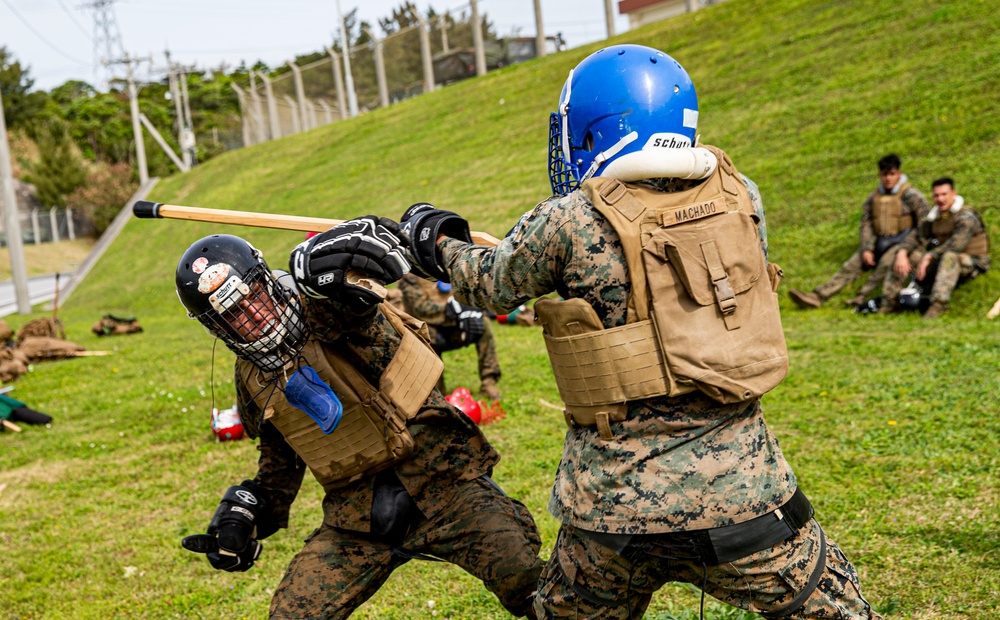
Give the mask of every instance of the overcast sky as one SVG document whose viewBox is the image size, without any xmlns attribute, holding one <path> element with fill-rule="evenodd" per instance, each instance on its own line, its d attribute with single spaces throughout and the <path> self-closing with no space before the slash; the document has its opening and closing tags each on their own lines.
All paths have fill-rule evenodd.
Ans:
<svg viewBox="0 0 1000 620">
<path fill-rule="evenodd" d="M 303 53 L 319 50 L 333 40 L 337 13 L 337 0 L 115 0 L 113 7 L 126 53 L 152 57 L 161 68 L 165 64 L 164 49 L 169 49 L 175 61 L 204 68 L 218 67 L 223 62 L 234 68 L 242 59 L 249 65 L 260 59 L 272 67 Z M 22 64 L 28 66 L 35 88 L 48 90 L 72 78 L 95 84 L 94 59 L 94 9 L 86 7 L 96 0 L 0 0 L 0 46 L 6 46 Z M 562 33 L 570 48 L 605 38 L 604 0 L 541 0 L 545 34 Z M 534 0 L 478 0 L 479 11 L 486 14 L 501 35 L 534 35 Z M 358 6 L 358 17 L 377 26 L 377 21 L 402 4 L 402 0 L 339 0 L 345 13 Z M 468 0 L 420 0 L 414 2 L 423 12 L 432 5 L 438 13 L 468 9 Z M 617 0 L 613 1 L 617 33 L 628 29 L 627 17 L 617 15 Z"/>
</svg>

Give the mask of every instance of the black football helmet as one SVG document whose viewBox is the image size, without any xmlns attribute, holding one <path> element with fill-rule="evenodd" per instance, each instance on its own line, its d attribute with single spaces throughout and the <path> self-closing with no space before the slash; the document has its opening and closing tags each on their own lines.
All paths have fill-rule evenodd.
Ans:
<svg viewBox="0 0 1000 620">
<path fill-rule="evenodd" d="M 300 300 L 296 291 L 288 286 L 291 278 L 278 278 L 268 267 L 260 251 L 243 239 L 235 236 L 222 234 L 208 236 L 193 243 L 181 257 L 176 270 L 176 291 L 190 318 L 196 319 L 213 335 L 221 339 L 237 356 L 268 372 L 279 370 L 295 359 L 305 343 L 307 330 Z"/>
</svg>

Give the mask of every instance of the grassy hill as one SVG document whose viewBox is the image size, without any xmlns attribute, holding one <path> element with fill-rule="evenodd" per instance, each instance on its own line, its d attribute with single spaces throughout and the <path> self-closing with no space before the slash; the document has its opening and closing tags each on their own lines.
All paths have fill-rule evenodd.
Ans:
<svg viewBox="0 0 1000 620">
<path fill-rule="evenodd" d="M 245 235 L 279 267 L 301 234 L 170 221 L 133 221 L 60 311 L 71 340 L 114 355 L 41 364 L 19 381 L 12 395 L 55 417 L 54 425 L 0 438 L 0 618 L 260 618 L 289 560 L 319 521 L 319 486 L 308 482 L 293 510 L 291 528 L 267 540 L 260 564 L 246 574 L 217 573 L 179 547 L 180 537 L 203 530 L 225 486 L 253 474 L 257 454 L 251 442 L 216 444 L 209 441 L 209 407 L 232 404 L 231 355 L 218 347 L 182 311 L 173 292 L 173 271 L 180 253 L 197 237 L 219 231 Z M 827 278 L 856 249 L 860 204 L 876 183 L 876 159 L 896 151 L 914 184 L 927 194 L 933 177 L 952 175 L 967 203 L 981 208 L 997 239 L 1000 149 L 999 77 L 1000 21 L 990 1 L 734 0 L 621 36 L 614 41 L 648 44 L 670 53 L 689 70 L 699 91 L 702 141 L 723 147 L 761 189 L 768 215 L 771 258 L 786 268 L 786 287 L 810 288 Z M 997 420 L 1000 356 L 996 324 L 981 318 L 1000 292 L 1000 275 L 994 270 L 959 289 L 947 318 L 927 325 L 916 316 L 860 317 L 843 310 L 838 297 L 821 310 L 805 314 L 782 299 L 792 366 L 789 378 L 764 399 L 769 422 L 827 530 L 859 567 L 866 596 L 891 618 L 938 619 L 996 618 L 1000 613 L 999 424 Z M 234 152 L 160 183 L 150 198 L 178 204 L 342 218 L 371 213 L 396 217 L 413 201 L 428 201 L 466 215 L 474 228 L 498 235 L 549 192 L 544 163 L 548 119 L 566 75 L 597 44 L 513 67 L 307 134 Z M 543 509 L 561 450 L 563 427 L 539 329 L 497 326 L 507 418 L 484 430 L 504 456 L 495 479 L 532 509 L 542 531 L 546 556 L 559 526 Z M 503 618 L 504 612 L 479 584 L 455 568 L 411 561 L 355 616 L 359 618 Z M 697 594 L 674 585 L 656 595 L 648 619 L 697 618 Z M 137 314 L 145 333 L 99 340 L 88 329 L 105 312 Z M 472 350 L 445 354 L 448 386 L 476 385 Z M 755 617 L 711 605 L 707 618 Z M 32 317 L 7 317 L 14 328 Z"/>
</svg>

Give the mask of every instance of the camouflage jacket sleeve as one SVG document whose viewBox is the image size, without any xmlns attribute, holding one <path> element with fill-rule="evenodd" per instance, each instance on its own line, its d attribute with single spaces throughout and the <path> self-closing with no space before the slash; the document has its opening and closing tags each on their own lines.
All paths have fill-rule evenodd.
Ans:
<svg viewBox="0 0 1000 620">
<path fill-rule="evenodd" d="M 930 207 L 925 197 L 919 191 L 910 186 L 902 196 L 902 203 L 904 213 L 912 214 L 916 224 L 911 232 L 903 243 L 902 249 L 906 250 L 907 252 L 911 251 L 920 245 L 920 225 L 926 218 L 930 211 Z"/>
<path fill-rule="evenodd" d="M 431 325 L 443 326 L 450 322 L 446 317 L 444 299 L 434 297 L 428 294 L 420 277 L 411 273 L 403 276 L 398 285 L 403 297 L 404 306 L 408 314 Z"/>
<path fill-rule="evenodd" d="M 522 216 L 504 239 L 494 248 L 470 245 L 455 239 L 444 239 L 440 245 L 443 260 L 452 280 L 452 293 L 459 302 L 496 313 L 505 313 L 532 299 L 557 290 L 564 297 L 579 296 L 569 294 L 562 282 L 570 278 L 561 278 L 562 268 L 568 261 L 576 244 L 580 242 L 574 220 L 581 212 L 581 206 L 592 209 L 580 191 L 564 197 L 550 197 Z"/>
<path fill-rule="evenodd" d="M 946 252 L 950 252 L 961 253 L 965 251 L 972 237 L 982 229 L 978 218 L 975 213 L 967 209 L 961 209 L 955 216 L 955 227 L 951 236 L 943 243 L 928 251 L 933 256 L 935 260 L 940 260 L 941 256 Z"/>
<path fill-rule="evenodd" d="M 873 222 L 873 194 L 870 194 L 864 202 L 862 206 L 862 215 L 860 225 L 860 242 L 859 247 L 862 252 L 869 251 L 874 252 L 877 235 L 875 234 Z"/>
<path fill-rule="evenodd" d="M 741 175 L 744 183 L 748 190 L 755 213 L 759 220 L 758 229 L 761 244 L 761 248 L 766 259 L 768 256 L 768 244 L 766 220 L 765 213 L 760 191 L 756 183 L 744 175 Z"/>
<path fill-rule="evenodd" d="M 259 440 L 258 472 L 253 480 L 265 490 L 269 500 L 272 504 L 272 513 L 276 523 L 281 528 L 287 527 L 290 509 L 302 484 L 306 468 L 304 463 L 286 442 L 283 437 L 271 423 L 262 420 L 261 411 L 247 393 L 237 375 L 237 392 L 239 409 L 244 429 L 250 438 Z"/>
</svg>

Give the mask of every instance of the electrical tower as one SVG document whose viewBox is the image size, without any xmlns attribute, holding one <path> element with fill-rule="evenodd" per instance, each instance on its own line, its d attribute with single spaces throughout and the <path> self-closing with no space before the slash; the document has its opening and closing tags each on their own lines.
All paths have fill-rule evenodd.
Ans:
<svg viewBox="0 0 1000 620">
<path fill-rule="evenodd" d="M 114 11 L 113 6 L 116 0 L 93 0 L 81 6 L 85 8 L 93 9 L 94 13 L 93 55 L 95 80 L 100 86 L 102 90 L 108 90 L 110 80 L 123 77 L 119 74 L 122 64 L 112 62 L 126 57 L 121 34 Z"/>
</svg>

